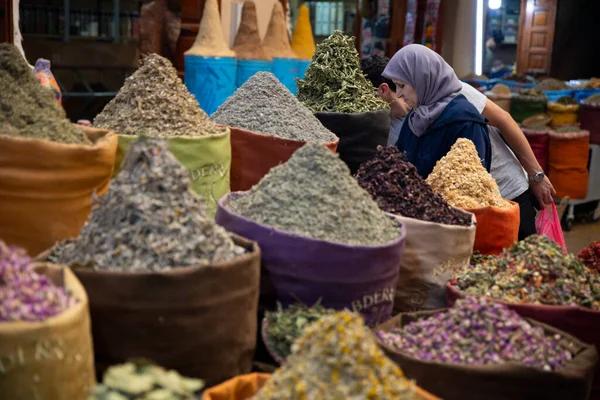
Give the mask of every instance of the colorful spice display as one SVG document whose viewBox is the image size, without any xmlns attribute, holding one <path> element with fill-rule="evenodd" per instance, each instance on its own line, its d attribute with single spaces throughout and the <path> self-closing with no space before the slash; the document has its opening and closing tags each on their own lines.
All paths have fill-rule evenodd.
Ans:
<svg viewBox="0 0 600 400">
<path fill-rule="evenodd" d="M 325 316 L 305 329 L 303 335 L 292 347 L 292 354 L 287 361 L 266 383 L 253 400 L 298 399 L 361 399 L 396 400 L 415 399 L 415 385 L 405 378 L 402 371 L 389 359 L 385 356 L 359 315 L 348 312 L 340 312 Z"/>
<path fill-rule="evenodd" d="M 547 78 L 540 82 L 536 85 L 536 89 L 541 90 L 552 91 L 567 90 L 571 88 L 563 81 L 557 79 L 551 78 Z"/>
<path fill-rule="evenodd" d="M 255 2 L 251 0 L 246 0 L 243 6 L 241 19 L 233 46 L 233 49 L 238 59 L 259 60 L 270 60 L 270 58 L 265 51 L 258 28 L 258 22 Z"/>
<path fill-rule="evenodd" d="M 487 296 L 512 303 L 527 303 L 553 305 L 577 305 L 587 308 L 600 310 L 600 274 L 593 273 L 572 254 L 565 255 L 562 248 L 554 241 L 542 235 L 533 235 L 505 250 L 497 257 L 479 265 L 466 267 L 456 273 L 451 283 L 467 294 Z"/>
<path fill-rule="evenodd" d="M 201 136 L 225 133 L 227 128 L 218 126 L 209 120 L 206 114 L 178 76 L 176 70 L 169 60 L 156 54 L 151 54 L 142 60 L 140 67 L 134 74 L 127 79 L 115 98 L 108 103 L 103 110 L 94 120 L 94 126 L 110 130 L 123 135 L 142 135 L 154 137 L 185 136 Z"/>
<path fill-rule="evenodd" d="M 89 400 L 194 400 L 198 398 L 197 394 L 204 386 L 203 380 L 184 377 L 174 370 L 166 370 L 149 362 L 138 361 L 112 366 L 104 374 L 102 383 L 96 385 Z"/>
<path fill-rule="evenodd" d="M 415 167 L 409 163 L 406 155 L 394 146 L 383 147 L 379 145 L 376 157 L 362 164 L 355 176 L 360 186 L 369 192 L 381 209 L 387 212 L 421 220 L 452 225 L 471 226 L 471 216 L 452 207 L 438 194 L 433 192 L 430 186 L 418 173 Z"/>
<path fill-rule="evenodd" d="M 340 31 L 336 31 L 319 45 L 318 45 L 312 61 L 306 72 L 304 79 L 298 81 L 298 99 L 313 112 L 328 112 L 351 113 L 374 111 L 389 108 L 388 104 L 377 96 L 372 85 L 365 77 L 360 68 L 360 59 L 352 37 L 346 36 Z"/>
<path fill-rule="evenodd" d="M 325 308 L 317 304 L 311 307 L 300 305 L 293 305 L 284 310 L 279 303 L 277 310 L 272 312 L 266 312 L 265 315 L 268 325 L 267 332 L 269 344 L 277 354 L 286 359 L 291 353 L 291 349 L 293 344 L 303 333 L 306 327 L 319 320 L 324 316 L 336 313 L 336 310 Z"/>
<path fill-rule="evenodd" d="M 0 43 L 0 92 L 0 134 L 48 140 L 61 143 L 78 144 L 92 144 L 81 128 L 72 124 L 66 117 L 64 110 L 55 99 L 54 95 L 36 79 L 30 67 L 16 47 L 8 43 Z"/>
<path fill-rule="evenodd" d="M 296 151 L 286 163 L 271 169 L 269 173 L 244 196 L 231 201 L 229 205 L 232 211 L 261 224 L 273 227 L 290 233 L 321 240 L 354 245 L 382 245 L 390 242 L 400 236 L 400 227 L 381 210 L 366 191 L 359 186 L 346 165 L 337 155 L 321 145 L 314 143 L 308 143 Z"/>
<path fill-rule="evenodd" d="M 22 248 L 10 247 L 0 240 L 0 322 L 9 321 L 20 321 L 39 322 L 59 314 L 77 303 L 77 299 L 73 298 L 65 289 L 54 284 L 49 278 L 34 271 L 32 267 L 30 258 Z"/>
<path fill-rule="evenodd" d="M 578 256 L 579 260 L 585 264 L 589 268 L 600 273 L 600 241 L 595 241 L 590 243 L 587 247 L 581 250 Z"/>
<path fill-rule="evenodd" d="M 293 33 L 291 41 L 291 46 L 297 57 L 303 60 L 311 60 L 315 52 L 316 48 L 310 20 L 309 10 L 307 4 L 302 4 L 299 9 L 299 13 Z"/>
<path fill-rule="evenodd" d="M 263 47 L 268 57 L 275 58 L 296 58 L 296 55 L 292 49 L 288 34 L 286 18 L 283 9 L 282 2 L 276 1 L 273 6 L 270 22 L 265 36 L 263 40 Z"/>
<path fill-rule="evenodd" d="M 242 85 L 232 96 L 227 99 L 211 117 L 214 122 L 220 124 L 272 135 L 288 139 L 304 141 L 329 142 L 337 140 L 336 136 L 326 128 L 322 124 L 274 75 L 268 72 L 258 72 Z"/>
<path fill-rule="evenodd" d="M 492 176 L 485 169 L 482 164 L 473 142 L 468 139 L 461 138 L 456 141 L 447 155 L 438 161 L 432 172 L 427 179 L 433 190 L 441 195 L 451 206 L 462 208 L 478 208 L 490 206 L 506 209 L 512 207 L 511 203 L 502 198 L 498 185 Z"/>
<path fill-rule="evenodd" d="M 469 296 L 458 300 L 452 308 L 438 313 L 428 318 L 412 322 L 403 327 L 397 327 L 388 332 L 378 331 L 377 336 L 380 341 L 392 348 L 420 360 L 456 364 L 481 365 L 512 363 L 519 363 L 530 367 L 551 371 L 561 368 L 574 357 L 571 351 L 560 343 L 560 335 L 548 336 L 542 327 L 536 327 L 502 304 L 480 297 Z"/>
<path fill-rule="evenodd" d="M 184 266 L 201 266 L 232 259 L 244 253 L 244 249 L 235 245 L 228 233 L 206 215 L 206 206 L 200 198 L 190 191 L 190 178 L 187 171 L 176 160 L 168 150 L 166 140 L 142 138 L 132 144 L 124 160 L 122 172 L 112 181 L 109 191 L 99 199 L 88 220 L 82 229 L 78 238 L 60 243 L 52 249 L 50 259 L 60 264 L 86 266 L 98 269 L 109 269 L 135 271 L 155 271 Z"/>
<path fill-rule="evenodd" d="M 229 46 L 224 37 L 217 0 L 207 0 L 205 3 L 202 18 L 200 23 L 199 30 L 193 45 L 185 54 L 190 55 L 209 57 L 235 57 L 235 52 L 229 48 Z"/>
</svg>

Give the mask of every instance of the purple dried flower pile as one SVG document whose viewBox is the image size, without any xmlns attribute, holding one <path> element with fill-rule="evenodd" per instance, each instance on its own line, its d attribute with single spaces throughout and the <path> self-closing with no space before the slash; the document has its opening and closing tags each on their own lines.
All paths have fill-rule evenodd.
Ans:
<svg viewBox="0 0 600 400">
<path fill-rule="evenodd" d="M 379 331 L 377 335 L 379 341 L 400 352 L 420 360 L 456 364 L 482 365 L 506 363 L 510 362 L 550 371 L 560 368 L 573 358 L 572 352 L 562 343 L 560 335 L 548 336 L 542 328 L 533 326 L 515 312 L 503 305 L 480 297 L 469 296 L 456 302 L 454 306 L 448 310 L 436 314 L 431 317 L 410 323 L 402 328 L 398 327 L 389 332 Z"/>
<path fill-rule="evenodd" d="M 428 183 L 418 173 L 416 167 L 409 162 L 405 153 L 401 152 L 394 146 L 383 147 L 379 145 L 376 157 L 362 164 L 355 176 L 359 183 L 372 197 L 383 211 L 419 220 L 450 225 L 471 226 L 471 216 L 452 207 L 438 194 L 434 192 Z"/>
<path fill-rule="evenodd" d="M 49 278 L 35 272 L 32 267 L 30 258 L 23 249 L 8 246 L 0 240 L 0 321 L 42 321 L 58 314 L 77 303 L 76 299 L 69 295 L 64 288 L 56 286 Z"/>
</svg>

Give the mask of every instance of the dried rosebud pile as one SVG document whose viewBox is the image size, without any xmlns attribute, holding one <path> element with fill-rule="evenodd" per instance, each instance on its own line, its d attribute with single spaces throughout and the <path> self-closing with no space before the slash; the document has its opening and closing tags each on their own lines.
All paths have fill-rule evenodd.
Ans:
<svg viewBox="0 0 600 400">
<path fill-rule="evenodd" d="M 410 218 L 444 224 L 464 226 L 470 226 L 472 222 L 469 215 L 450 206 L 439 194 L 435 193 L 423 178 L 419 175 L 415 166 L 408 162 L 406 154 L 400 151 L 394 146 L 383 147 L 379 146 L 375 158 L 364 163 L 360 167 L 355 176 L 359 183 L 373 198 L 382 210 L 395 214 Z"/>
<path fill-rule="evenodd" d="M 589 268 L 600 273 L 600 241 L 594 241 L 588 246 L 580 251 L 578 258 Z"/>
<path fill-rule="evenodd" d="M 57 286 L 46 276 L 36 273 L 32 268 L 30 258 L 23 249 L 8 246 L 0 240 L 0 321 L 42 321 L 58 314 L 77 303 L 76 299 L 69 295 L 65 289 Z"/>
<path fill-rule="evenodd" d="M 459 300 L 449 310 L 438 313 L 426 319 L 412 322 L 401 328 L 397 327 L 388 332 L 381 331 L 377 332 L 377 338 L 387 346 L 420 360 L 447 363 L 477 365 L 500 364 L 511 362 L 545 370 L 552 371 L 562 367 L 573 358 L 573 353 L 565 346 L 560 343 L 561 336 L 557 334 L 551 337 L 547 335 L 542 327 L 535 327 L 516 313 L 505 306 L 487 299 L 471 296 Z"/>
<path fill-rule="evenodd" d="M 600 274 L 592 272 L 573 255 L 565 255 L 561 247 L 552 240 L 542 235 L 533 235 L 505 250 L 497 257 L 476 266 L 470 266 L 458 271 L 451 282 L 467 294 L 482 295 L 513 303 L 528 303 L 554 305 L 576 305 L 600 311 Z"/>
</svg>

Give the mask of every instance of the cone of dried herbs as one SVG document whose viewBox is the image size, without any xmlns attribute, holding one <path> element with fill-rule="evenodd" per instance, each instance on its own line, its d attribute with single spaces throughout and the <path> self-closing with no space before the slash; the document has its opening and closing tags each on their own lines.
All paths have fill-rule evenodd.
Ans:
<svg viewBox="0 0 600 400">
<path fill-rule="evenodd" d="M 365 77 L 360 68 L 360 59 L 352 37 L 345 36 L 341 31 L 336 31 L 316 47 L 316 51 L 303 79 L 298 81 L 298 99 L 313 112 L 328 112 L 351 113 L 365 112 L 388 109 L 389 105 L 377 96 L 372 85 Z"/>
<path fill-rule="evenodd" d="M 264 314 L 267 325 L 266 331 L 268 344 L 271 349 L 283 358 L 287 358 L 291 353 L 291 348 L 293 344 L 303 333 L 306 327 L 322 318 L 324 316 L 334 314 L 337 310 L 325 308 L 318 304 L 311 307 L 300 305 L 292 305 L 284 310 L 280 304 L 278 304 L 277 310 L 272 312 L 268 311 Z"/>
<path fill-rule="evenodd" d="M 251 0 L 246 0 L 243 4 L 241 19 L 235 39 L 233 49 L 236 54 L 237 58 L 245 60 L 270 60 L 270 58 L 265 51 L 258 28 L 258 21 L 256 8 L 256 4 Z"/>
<path fill-rule="evenodd" d="M 506 209 L 513 207 L 511 203 L 502 198 L 498 185 L 491 175 L 483 166 L 473 142 L 468 139 L 459 138 L 445 157 L 437 162 L 432 172 L 427 179 L 433 190 L 441 195 L 451 206 L 462 208 L 479 208 L 491 206 Z"/>
<path fill-rule="evenodd" d="M 109 191 L 99 199 L 78 238 L 57 244 L 51 251 L 50 260 L 71 266 L 88 266 L 93 268 L 135 271 L 156 271 L 183 266 L 202 266 L 233 259 L 244 253 L 244 249 L 234 244 L 229 234 L 206 215 L 206 207 L 202 200 L 190 191 L 190 179 L 188 173 L 176 160 L 168 150 L 166 140 L 142 138 L 133 143 L 125 159 L 121 173 L 112 181 Z"/>
<path fill-rule="evenodd" d="M 211 119 L 216 123 L 294 140 L 322 142 L 331 142 L 337 140 L 336 136 L 326 128 L 322 124 L 271 72 L 258 72 L 249 79 L 211 115 Z"/>
<path fill-rule="evenodd" d="M 287 23 L 282 3 L 278 1 L 276 1 L 273 6 L 271 17 L 263 43 L 264 50 L 269 57 L 276 58 L 298 58 L 292 49 L 287 28 Z"/>
<path fill-rule="evenodd" d="M 229 206 L 232 211 L 255 222 L 282 230 L 289 233 L 320 240 L 352 245 L 384 245 L 399 237 L 400 229 L 395 221 L 389 218 L 377 205 L 366 191 L 359 186 L 346 165 L 337 155 L 321 145 L 314 143 L 308 143 L 296 151 L 286 163 L 273 168 L 263 179 L 244 195 L 229 202 Z"/>
<path fill-rule="evenodd" d="M 452 207 L 438 194 L 433 192 L 430 186 L 418 173 L 415 167 L 407 161 L 406 154 L 400 151 L 394 146 L 383 147 L 379 145 L 378 150 L 375 158 L 362 164 L 355 176 L 360 186 L 369 192 L 382 210 L 409 218 L 444 224 L 464 226 L 471 226 L 471 216 Z"/>
<path fill-rule="evenodd" d="M 123 135 L 141 135 L 155 137 L 186 136 L 201 136 L 226 133 L 228 128 L 218 126 L 211 121 L 177 75 L 177 72 L 169 60 L 156 54 L 150 54 L 141 61 L 140 68 L 131 76 L 127 79 L 115 98 L 108 103 L 104 109 L 94 120 L 94 127 L 108 129 Z"/>
<path fill-rule="evenodd" d="M 29 65 L 15 46 L 7 43 L 0 43 L 0 101 L 0 134 L 47 140 L 55 142 L 73 144 L 92 144 L 81 128 L 71 123 L 67 118 L 63 109 L 56 101 L 52 92 L 41 85 L 39 80 L 35 78 Z"/>
<path fill-rule="evenodd" d="M 366 326 L 359 315 L 348 312 L 340 312 L 325 316 L 305 329 L 303 334 L 292 347 L 292 353 L 285 365 L 275 372 L 262 389 L 251 399 L 258 400 L 304 399 L 362 399 L 395 400 L 415 399 L 415 384 L 404 377 L 403 372 L 388 358 L 378 346 L 373 335 Z"/>
<path fill-rule="evenodd" d="M 484 263 L 464 268 L 456 273 L 451 283 L 467 294 L 487 296 L 512 303 L 527 303 L 553 305 L 576 305 L 600 311 L 600 274 L 588 268 L 572 254 L 564 254 L 563 250 L 557 243 L 543 235 L 533 235 L 505 250 L 498 256 Z"/>
<path fill-rule="evenodd" d="M 229 46 L 224 37 L 221 22 L 217 0 L 207 0 L 205 3 L 202 17 L 197 35 L 194 44 L 185 54 L 190 55 L 209 57 L 235 57 L 235 52 L 229 48 Z"/>
</svg>

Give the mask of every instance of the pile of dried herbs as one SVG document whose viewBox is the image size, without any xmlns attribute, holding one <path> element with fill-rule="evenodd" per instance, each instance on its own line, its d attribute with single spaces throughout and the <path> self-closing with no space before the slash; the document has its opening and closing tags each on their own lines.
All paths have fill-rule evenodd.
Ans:
<svg viewBox="0 0 600 400">
<path fill-rule="evenodd" d="M 537 84 L 536 89 L 540 90 L 541 91 L 552 91 L 567 90 L 571 88 L 563 81 L 553 78 L 548 78 L 543 80 Z"/>
<path fill-rule="evenodd" d="M 412 322 L 403 327 L 397 327 L 388 332 L 382 331 L 377 332 L 378 339 L 386 345 L 398 351 L 420 360 L 446 363 L 476 365 L 501 364 L 510 362 L 517 363 L 551 372 L 562 367 L 575 356 L 568 347 L 561 344 L 559 335 L 548 336 L 542 327 L 535 327 L 506 306 L 490 300 L 470 296 L 458 300 L 452 308 L 438 313 L 428 318 Z"/>
<path fill-rule="evenodd" d="M 569 105 L 576 105 L 578 104 L 576 100 L 573 97 L 569 96 L 562 96 L 556 101 L 558 104 Z"/>
<path fill-rule="evenodd" d="M 104 109 L 94 120 L 94 126 L 110 130 L 123 135 L 141 135 L 155 137 L 186 136 L 201 136 L 225 133 L 228 129 L 215 125 L 200 107 L 196 99 L 188 91 L 169 60 L 156 54 L 150 54 L 141 61 L 140 68 L 131 76 L 127 79 L 115 98 L 108 103 Z"/>
<path fill-rule="evenodd" d="M 401 234 L 398 225 L 381 210 L 366 191 L 359 186 L 346 165 L 337 155 L 321 145 L 314 143 L 308 143 L 296 151 L 286 163 L 271 169 L 263 179 L 244 195 L 232 201 L 228 204 L 232 211 L 255 222 L 305 237 L 351 245 L 383 245 L 395 240 Z"/>
<path fill-rule="evenodd" d="M 329 142 L 337 140 L 336 136 L 326 128 L 322 124 L 274 75 L 268 72 L 258 72 L 249 79 L 210 116 L 215 123 L 267 134 L 293 140 L 323 142 Z"/>
<path fill-rule="evenodd" d="M 121 173 L 112 181 L 109 191 L 99 199 L 77 239 L 60 242 L 51 251 L 50 260 L 71 266 L 88 266 L 93 268 L 135 271 L 158 271 L 175 267 L 208 265 L 220 261 L 232 260 L 246 251 L 235 245 L 228 233 L 206 215 L 206 206 L 200 198 L 190 191 L 190 179 L 185 168 L 180 165 L 168 150 L 166 140 L 142 137 L 133 143 L 124 161 Z"/>
<path fill-rule="evenodd" d="M 0 101 L 0 134 L 48 140 L 61 143 L 76 144 L 92 144 L 81 128 L 73 124 L 68 120 L 62 107 L 57 103 L 52 92 L 41 85 L 39 80 L 35 78 L 30 67 L 16 47 L 8 43 L 0 43 Z"/>
<path fill-rule="evenodd" d="M 184 377 L 174 370 L 167 370 L 145 361 L 136 361 L 110 367 L 104 374 L 102 383 L 96 385 L 89 400 L 196 400 L 198 392 L 205 386 L 203 380 Z"/>
<path fill-rule="evenodd" d="M 314 112 L 328 112 L 353 113 L 374 111 L 389 108 L 388 104 L 377 96 L 371 83 L 366 79 L 361 70 L 359 57 L 353 38 L 346 36 L 340 31 L 336 31 L 316 47 L 316 51 L 303 79 L 298 81 L 298 99 L 307 107 Z"/>
<path fill-rule="evenodd" d="M 377 344 L 374 337 L 359 315 L 344 311 L 325 316 L 305 329 L 303 335 L 292 347 L 292 354 L 287 360 L 286 364 L 278 370 L 252 400 L 311 399 L 360 399 L 395 400 L 416 399 L 414 383 L 406 379 L 403 373 L 383 352 Z"/>
<path fill-rule="evenodd" d="M 600 103 L 600 92 L 599 94 L 595 94 L 591 96 L 584 100 L 585 103 L 590 104 L 596 104 Z"/>
<path fill-rule="evenodd" d="M 228 44 L 224 37 L 223 31 L 221 25 L 221 19 L 219 11 L 219 6 L 216 0 L 206 0 L 197 36 L 193 45 L 185 54 L 190 55 L 209 57 L 235 57 L 235 52 L 229 48 Z"/>
<path fill-rule="evenodd" d="M 369 192 L 381 209 L 387 212 L 410 218 L 444 224 L 464 226 L 471 226 L 471 216 L 452 207 L 438 194 L 433 192 L 430 186 L 418 173 L 415 166 L 409 163 L 406 154 L 400 151 L 394 146 L 383 147 L 379 146 L 375 158 L 364 163 L 360 167 L 355 176 L 360 186 Z"/>
<path fill-rule="evenodd" d="M 484 263 L 474 266 L 470 266 L 456 272 L 451 283 L 466 294 L 487 296 L 512 303 L 526 303 L 556 305 L 576 305 L 600 311 L 600 274 L 589 269 L 572 254 L 565 255 L 562 248 L 552 240 L 542 235 L 533 235 L 505 250 L 498 256 Z"/>
<path fill-rule="evenodd" d="M 246 0 L 243 4 L 241 19 L 234 42 L 233 49 L 238 59 L 259 60 L 268 60 L 272 59 L 267 55 L 263 46 L 258 26 L 258 20 L 255 2 L 251 0 Z"/>
<path fill-rule="evenodd" d="M 300 305 L 292 305 L 284 310 L 279 303 L 277 310 L 272 312 L 267 311 L 265 315 L 267 326 L 268 345 L 279 355 L 283 358 L 287 358 L 291 353 L 291 349 L 293 344 L 303 333 L 306 327 L 322 318 L 324 316 L 334 314 L 337 310 L 325 308 L 318 304 L 311 307 Z"/>
<path fill-rule="evenodd" d="M 7 321 L 27 321 L 34 322 L 43 321 L 60 313 L 76 304 L 78 300 L 73 297 L 62 287 L 56 286 L 47 276 L 36 273 L 31 264 L 31 260 L 24 250 L 20 248 L 7 246 L 4 242 L 0 241 L 0 322 Z"/>
<path fill-rule="evenodd" d="M 556 130 L 557 133 L 574 133 L 581 132 L 581 128 L 577 125 L 570 124 L 566 124 L 559 127 Z"/>
<path fill-rule="evenodd" d="M 271 17 L 266 34 L 263 40 L 263 46 L 266 53 L 269 57 L 276 58 L 298 58 L 292 49 L 287 28 L 287 22 L 282 3 L 278 1 L 276 1 L 273 6 Z"/>
<path fill-rule="evenodd" d="M 447 155 L 438 161 L 427 180 L 435 192 L 439 193 L 451 206 L 462 208 L 479 208 L 491 206 L 506 209 L 513 207 L 511 203 L 502 198 L 497 182 L 483 166 L 473 142 L 468 139 L 461 138 L 456 141 Z"/>
<path fill-rule="evenodd" d="M 582 262 L 589 268 L 593 271 L 600 273 L 600 241 L 594 241 L 585 248 L 581 250 L 577 258 Z"/>
<path fill-rule="evenodd" d="M 491 260 L 494 259 L 494 255 L 485 255 L 481 253 L 478 251 L 474 251 L 470 258 L 470 265 L 476 266 L 482 264 Z"/>
<path fill-rule="evenodd" d="M 547 101 L 547 97 L 542 91 L 535 88 L 524 88 L 517 91 L 518 96 L 520 99 L 532 101 L 540 101 L 545 102 Z"/>
</svg>

